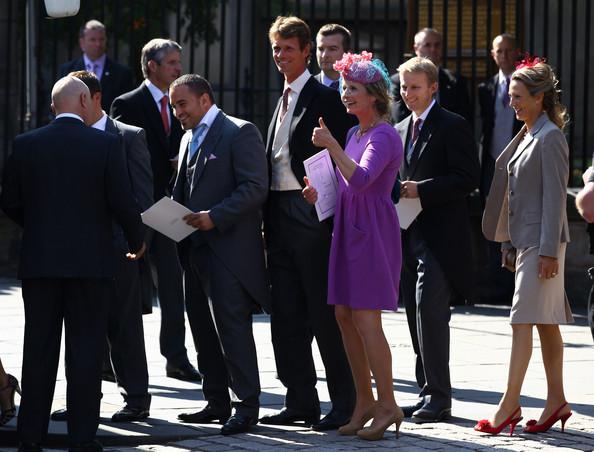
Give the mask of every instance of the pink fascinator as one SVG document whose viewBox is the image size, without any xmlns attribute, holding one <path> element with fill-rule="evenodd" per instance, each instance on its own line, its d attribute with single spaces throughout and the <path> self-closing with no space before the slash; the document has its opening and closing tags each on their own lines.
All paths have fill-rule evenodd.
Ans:
<svg viewBox="0 0 594 452">
<path fill-rule="evenodd" d="M 521 69 L 525 67 L 532 67 L 540 63 L 546 63 L 546 58 L 542 58 L 537 56 L 530 56 L 530 54 L 526 52 L 524 55 L 524 59 L 523 59 L 515 65 L 517 71 L 518 70 Z"/>
<path fill-rule="evenodd" d="M 340 72 L 342 77 L 347 80 L 365 84 L 374 83 L 384 78 L 389 90 L 391 87 L 391 82 L 386 68 L 383 62 L 378 59 L 373 59 L 373 54 L 363 50 L 360 54 L 345 53 L 341 60 L 337 61 L 333 66 L 336 71 Z"/>
</svg>

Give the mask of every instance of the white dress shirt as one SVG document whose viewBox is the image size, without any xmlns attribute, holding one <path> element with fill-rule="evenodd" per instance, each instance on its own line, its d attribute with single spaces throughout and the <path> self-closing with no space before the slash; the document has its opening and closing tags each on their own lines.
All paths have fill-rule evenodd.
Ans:
<svg viewBox="0 0 594 452">
<path fill-rule="evenodd" d="M 84 52 L 83 54 L 83 58 L 86 70 L 92 72 L 96 75 L 98 79 L 101 79 L 104 71 L 105 64 L 106 58 L 106 54 L 104 54 L 96 60 L 92 61 Z"/>
<path fill-rule="evenodd" d="M 79 115 L 72 113 L 61 113 L 56 116 L 55 119 L 64 118 L 72 118 L 77 119 L 84 123 L 84 120 Z"/>
<path fill-rule="evenodd" d="M 107 117 L 106 112 L 102 111 L 103 114 L 101 118 L 93 124 L 90 126 L 93 128 L 103 131 L 106 129 Z"/>
<path fill-rule="evenodd" d="M 206 129 L 201 134 L 196 144 L 199 149 L 205 138 L 218 114 L 220 110 L 216 104 L 213 104 L 206 113 L 201 120 L 192 130 L 189 130 L 185 133 L 189 134 L 188 139 L 188 147 L 192 141 L 193 130 L 198 128 L 201 125 L 205 125 Z M 190 157 L 190 151 L 187 154 L 188 161 Z M 183 155 L 178 156 L 183 158 Z M 185 148 L 184 150 L 180 152 L 185 152 Z"/>
<path fill-rule="evenodd" d="M 161 99 L 169 94 L 167 92 L 163 92 L 155 85 L 149 80 L 146 78 L 144 82 L 149 90 L 157 106 L 158 111 L 161 112 Z M 167 112 L 169 123 L 171 125 L 171 113 L 168 107 Z"/>
<path fill-rule="evenodd" d="M 271 156 L 272 167 L 271 184 L 271 190 L 278 191 L 301 190 L 301 186 L 298 181 L 291 168 L 291 156 L 289 152 L 289 134 L 291 121 L 299 95 L 305 85 L 311 77 L 310 73 L 307 69 L 296 79 L 290 83 L 285 82 L 283 90 L 289 87 L 291 90 L 288 96 L 288 105 L 287 112 L 281 122 L 280 109 L 276 119 L 276 127 Z"/>
</svg>

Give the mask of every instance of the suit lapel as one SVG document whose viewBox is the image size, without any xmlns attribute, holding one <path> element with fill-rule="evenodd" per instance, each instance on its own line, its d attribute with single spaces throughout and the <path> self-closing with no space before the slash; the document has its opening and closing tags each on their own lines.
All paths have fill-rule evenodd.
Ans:
<svg viewBox="0 0 594 452">
<path fill-rule="evenodd" d="M 496 74 L 491 80 L 488 88 L 491 95 L 491 106 L 493 114 L 493 122 L 495 118 L 495 104 L 497 96 L 497 89 L 499 81 L 499 74 Z"/>
<path fill-rule="evenodd" d="M 439 112 L 440 106 L 436 102 L 431 109 L 425 121 L 422 125 L 419 136 L 413 150 L 409 170 L 409 178 L 413 177 L 419 162 L 424 153 L 433 133 L 435 125 L 435 119 Z"/>
<path fill-rule="evenodd" d="M 282 95 L 278 100 L 270 123 L 268 128 L 267 141 L 267 149 L 268 161 L 269 159 L 271 150 L 274 139 L 275 129 L 276 131 L 277 116 L 278 116 L 282 101 Z"/>
<path fill-rule="evenodd" d="M 410 129 L 410 123 L 412 119 L 412 115 L 408 115 L 406 118 L 395 126 L 396 130 L 400 137 L 404 147 L 405 152 L 405 156 L 404 161 L 400 168 L 400 176 L 402 180 L 407 180 L 408 176 L 409 165 L 406 158 L 406 151 L 408 148 L 408 132 Z"/>
<path fill-rule="evenodd" d="M 547 113 L 542 113 L 534 125 L 532 132 L 526 132 L 529 133 L 529 139 L 525 140 L 524 142 L 520 141 L 517 149 L 513 155 L 509 160 L 508 165 L 513 163 L 514 161 L 518 159 L 521 154 L 528 148 L 534 140 L 536 135 L 544 125 L 547 119 Z M 524 126 L 521 130 L 525 130 Z"/>
<path fill-rule="evenodd" d="M 120 131 L 117 127 L 113 119 L 107 117 L 106 126 L 105 131 L 109 133 L 119 135 Z"/>
<path fill-rule="evenodd" d="M 296 105 L 291 118 L 291 122 L 289 132 L 289 142 L 290 144 L 294 132 L 301 119 L 307 110 L 307 107 L 314 96 L 315 86 L 318 82 L 312 77 L 310 77 L 299 94 Z M 292 154 L 293 146 L 289 145 L 289 152 Z"/>
<path fill-rule="evenodd" d="M 210 156 L 215 148 L 222 134 L 222 128 L 225 116 L 223 112 L 219 111 L 212 125 L 208 131 L 198 151 L 197 159 L 192 184 L 192 191 L 196 187 Z"/>
</svg>

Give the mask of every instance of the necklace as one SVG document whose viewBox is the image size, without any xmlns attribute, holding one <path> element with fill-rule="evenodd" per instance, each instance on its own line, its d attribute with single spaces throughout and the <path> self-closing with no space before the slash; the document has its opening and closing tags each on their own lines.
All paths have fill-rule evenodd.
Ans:
<svg viewBox="0 0 594 452">
<path fill-rule="evenodd" d="M 381 118 L 377 118 L 376 120 L 372 122 L 369 126 L 365 128 L 361 127 L 359 129 L 356 133 L 356 138 L 357 142 L 359 142 L 363 135 L 376 126 L 382 122 Z"/>
</svg>

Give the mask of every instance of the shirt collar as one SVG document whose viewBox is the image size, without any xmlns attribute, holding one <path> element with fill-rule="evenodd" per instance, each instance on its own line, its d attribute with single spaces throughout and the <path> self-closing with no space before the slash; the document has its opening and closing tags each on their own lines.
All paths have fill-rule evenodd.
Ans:
<svg viewBox="0 0 594 452">
<path fill-rule="evenodd" d="M 207 130 L 212 127 L 212 125 L 214 121 L 220 110 L 215 103 L 209 109 L 205 115 L 203 117 L 197 126 L 192 129 L 192 130 L 196 130 L 199 126 L 203 124 L 206 125 Z"/>
<path fill-rule="evenodd" d="M 105 132 L 107 120 L 107 116 L 105 112 L 103 110 L 102 112 L 102 116 L 98 121 L 91 125 L 91 127 Z"/>
<path fill-rule="evenodd" d="M 340 77 L 336 80 L 334 80 L 330 78 L 322 71 L 322 80 L 324 85 L 330 87 L 330 86 L 333 82 L 338 81 L 340 84 L 341 79 Z"/>
<path fill-rule="evenodd" d="M 85 65 L 85 67 L 91 66 L 91 68 L 93 64 L 97 64 L 101 67 L 104 67 L 106 58 L 106 54 L 105 53 L 100 57 L 96 60 L 92 60 L 85 54 L 87 53 L 83 53 L 83 58 Z"/>
<path fill-rule="evenodd" d="M 419 117 L 417 117 L 415 113 L 414 112 L 412 113 L 413 119 L 413 123 L 418 118 L 419 118 L 423 121 L 421 122 L 424 123 L 431 109 L 434 105 L 436 102 L 434 98 L 430 104 Z"/>
<path fill-rule="evenodd" d="M 59 113 L 55 118 L 55 119 L 64 118 L 72 118 L 77 119 L 84 123 L 84 120 L 79 115 L 72 113 Z"/>
<path fill-rule="evenodd" d="M 508 77 L 509 78 L 511 78 L 511 73 L 509 76 L 504 74 L 502 70 L 500 68 L 498 75 L 499 78 L 498 79 L 500 85 L 506 85 Z"/>
<path fill-rule="evenodd" d="M 166 92 L 162 92 L 159 88 L 148 79 L 145 79 L 144 83 L 145 83 L 156 103 L 160 103 L 162 97 L 168 94 Z"/>
<path fill-rule="evenodd" d="M 284 86 L 285 90 L 288 86 L 293 93 L 299 94 L 300 92 L 308 81 L 311 76 L 311 74 L 307 68 L 306 68 L 304 72 L 296 79 L 290 83 L 285 82 Z"/>
</svg>

